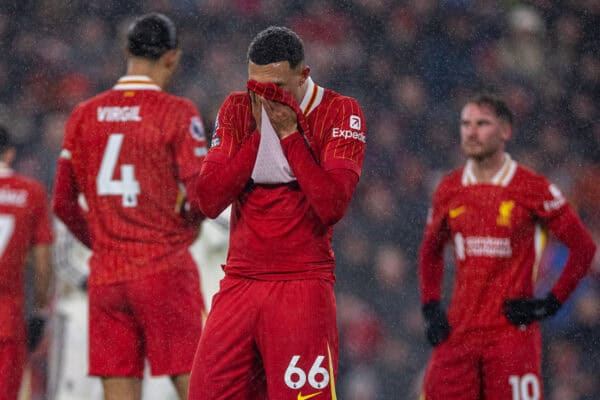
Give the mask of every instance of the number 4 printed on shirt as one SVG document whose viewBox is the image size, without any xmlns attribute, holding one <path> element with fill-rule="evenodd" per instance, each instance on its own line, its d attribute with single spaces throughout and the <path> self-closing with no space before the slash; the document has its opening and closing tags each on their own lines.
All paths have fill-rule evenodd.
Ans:
<svg viewBox="0 0 600 400">
<path fill-rule="evenodd" d="M 120 170 L 121 180 L 114 180 L 113 177 L 117 163 L 124 135 L 120 133 L 115 133 L 110 135 L 107 145 L 105 149 L 96 182 L 98 195 L 122 195 L 122 205 L 125 207 L 137 207 L 137 197 L 140 192 L 140 187 L 139 182 L 135 180 L 135 169 L 133 164 L 125 164 L 121 165 Z"/>
</svg>

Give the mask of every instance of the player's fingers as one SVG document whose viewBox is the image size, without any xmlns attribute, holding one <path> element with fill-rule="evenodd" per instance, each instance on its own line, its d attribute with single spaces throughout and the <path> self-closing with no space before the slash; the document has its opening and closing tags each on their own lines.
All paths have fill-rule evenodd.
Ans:
<svg viewBox="0 0 600 400">
<path fill-rule="evenodd" d="M 270 117 L 274 114 L 274 108 L 271 101 L 263 97 L 261 97 L 261 103 L 267 113 Z"/>
</svg>

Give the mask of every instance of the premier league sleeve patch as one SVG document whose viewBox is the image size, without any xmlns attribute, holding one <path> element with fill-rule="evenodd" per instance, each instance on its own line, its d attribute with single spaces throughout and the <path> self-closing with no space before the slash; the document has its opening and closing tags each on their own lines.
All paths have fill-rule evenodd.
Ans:
<svg viewBox="0 0 600 400">
<path fill-rule="evenodd" d="M 217 131 L 219 127 L 219 115 L 217 115 L 217 117 L 215 121 L 214 128 L 213 132 L 211 136 L 212 138 L 210 146 L 211 148 L 216 147 L 220 145 L 221 141 L 220 137 L 217 136 Z"/>
<path fill-rule="evenodd" d="M 190 132 L 193 138 L 199 141 L 206 141 L 205 130 L 202 122 L 200 118 L 196 116 L 191 118 L 190 127 Z"/>
<path fill-rule="evenodd" d="M 212 138 L 211 143 L 211 148 L 219 146 L 221 142 L 221 139 L 218 137 L 216 136 Z"/>
</svg>

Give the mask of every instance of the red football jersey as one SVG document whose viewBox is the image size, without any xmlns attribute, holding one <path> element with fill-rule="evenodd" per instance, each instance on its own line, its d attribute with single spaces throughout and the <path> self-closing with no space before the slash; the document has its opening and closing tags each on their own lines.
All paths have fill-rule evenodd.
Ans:
<svg viewBox="0 0 600 400">
<path fill-rule="evenodd" d="M 557 187 L 541 176 L 519 165 L 507 155 L 504 165 L 490 183 L 477 182 L 471 170 L 470 163 L 445 177 L 436 190 L 421 249 L 419 270 L 423 303 L 440 299 L 444 245 L 451 240 L 454 245 L 456 272 L 452 297 L 448 312 L 450 325 L 457 332 L 486 327 L 505 326 L 509 324 L 502 311 L 504 299 L 532 297 L 540 258 L 545 242 L 546 226 L 573 249 L 572 242 L 579 239 L 566 237 L 562 230 L 564 225 L 581 226 L 578 218 Z M 579 262 L 574 258 L 571 266 L 567 265 L 562 276 L 552 290 L 560 301 L 564 301 L 588 268 L 587 261 Z M 584 236 L 581 242 L 589 243 L 584 227 L 576 233 Z"/>
<path fill-rule="evenodd" d="M 129 280 L 170 268 L 177 268 L 181 258 L 197 235 L 199 227 L 197 223 L 191 224 L 182 217 L 185 187 L 198 173 L 207 150 L 203 124 L 197 109 L 190 101 L 164 92 L 148 78 L 143 76 L 127 76 L 120 79 L 116 86 L 77 106 L 68 120 L 60 162 L 70 162 L 77 188 L 84 196 L 88 210 L 86 218 L 92 241 L 90 283 L 106 283 Z"/>
<path fill-rule="evenodd" d="M 234 200 L 231 221 L 230 244 L 225 270 L 227 274 L 263 279 L 289 279 L 318 277 L 333 280 L 334 257 L 331 247 L 333 227 L 322 222 L 311 207 L 301 187 L 293 183 L 277 185 L 257 185 L 243 193 Z M 319 166 L 326 171 L 345 169 L 360 176 L 364 155 L 366 139 L 365 135 L 366 129 L 363 113 L 356 100 L 323 88 L 308 80 L 309 86 L 300 107 L 310 130 L 311 151 Z M 227 164 L 255 128 L 248 93 L 238 91 L 227 98 L 219 111 L 211 147 L 206 159 L 207 163 Z"/>
<path fill-rule="evenodd" d="M 29 178 L 14 173 L 6 167 L 0 167 L 0 338 L 15 335 L 19 329 L 23 330 L 24 296 L 24 264 L 25 258 L 31 246 L 38 244 L 50 244 L 53 239 L 49 216 L 48 201 L 45 190 L 41 184 Z"/>
</svg>

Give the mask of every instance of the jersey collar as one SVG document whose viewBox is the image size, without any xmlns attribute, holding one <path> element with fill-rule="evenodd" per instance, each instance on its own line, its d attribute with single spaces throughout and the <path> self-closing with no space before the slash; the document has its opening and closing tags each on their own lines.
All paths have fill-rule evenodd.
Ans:
<svg viewBox="0 0 600 400">
<path fill-rule="evenodd" d="M 503 165 L 490 181 L 489 184 L 505 187 L 510 183 L 517 169 L 517 163 L 512 159 L 508 153 L 505 153 L 505 159 Z M 473 171 L 473 164 L 472 160 L 468 160 L 463 171 L 461 182 L 463 186 L 475 185 L 482 182 L 478 182 Z"/>
<path fill-rule="evenodd" d="M 305 116 L 309 114 L 319 105 L 322 100 L 324 92 L 323 88 L 315 84 L 313 80 L 309 77 L 307 81 L 308 85 L 305 95 L 300 105 L 300 108 Z"/>
<path fill-rule="evenodd" d="M 161 88 L 152 81 L 148 76 L 140 75 L 127 75 L 120 78 L 117 83 L 113 88 L 115 90 L 150 90 L 161 91 Z"/>
</svg>

